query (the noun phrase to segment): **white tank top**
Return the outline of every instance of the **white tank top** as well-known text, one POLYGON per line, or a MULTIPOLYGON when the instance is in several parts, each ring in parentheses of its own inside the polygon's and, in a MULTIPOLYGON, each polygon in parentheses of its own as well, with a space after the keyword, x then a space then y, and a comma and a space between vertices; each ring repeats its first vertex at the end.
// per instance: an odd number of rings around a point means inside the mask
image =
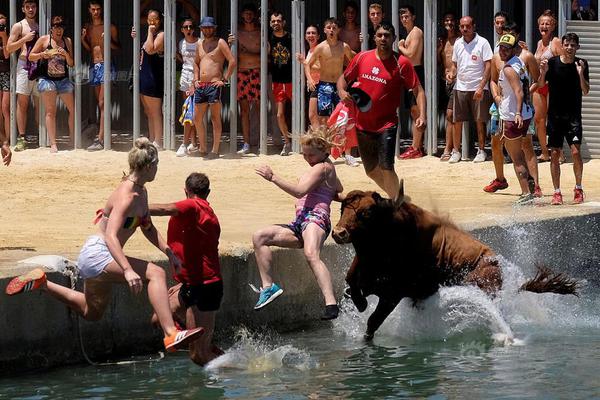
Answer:
MULTIPOLYGON (((521 115, 524 120, 531 119, 533 115, 533 109, 530 102, 530 95, 529 91, 530 81, 530 76, 524 64, 519 57, 513 56, 505 65, 512 67, 517 74, 523 90, 523 102, 521 111, 521 115)), ((499 77, 499 83, 502 93, 502 100, 499 109, 499 113, 502 120, 514 122, 517 110, 517 101, 516 96, 513 90, 505 76, 504 72, 504 68, 501 69, 499 77)))
POLYGON ((193 73, 194 60, 196 53, 197 42, 190 43, 183 39, 179 42, 179 51, 182 56, 183 61, 182 70, 183 71, 189 72, 193 73))

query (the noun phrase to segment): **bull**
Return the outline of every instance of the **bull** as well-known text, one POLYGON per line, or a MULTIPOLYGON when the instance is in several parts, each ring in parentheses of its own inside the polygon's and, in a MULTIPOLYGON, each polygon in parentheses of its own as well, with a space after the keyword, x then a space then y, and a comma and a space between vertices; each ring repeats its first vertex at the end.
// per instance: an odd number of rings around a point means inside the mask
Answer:
MULTIPOLYGON (((356 254, 346 276, 349 294, 359 313, 367 308, 367 295, 378 296, 378 305, 368 320, 365 339, 370 340, 383 322, 404 297, 410 298, 416 303, 436 293, 440 286, 465 285, 475 285, 491 296, 501 289, 502 283, 501 270, 493 250, 446 219, 425 210, 411 203, 404 195, 403 184, 401 180, 399 195, 395 201, 381 197, 377 192, 356 190, 348 193, 342 202, 340 219, 333 231, 332 237, 339 244, 352 243, 356 254)), ((540 267, 537 275, 522 286, 521 290, 577 295, 578 282, 560 274, 556 274, 545 267, 540 267)))

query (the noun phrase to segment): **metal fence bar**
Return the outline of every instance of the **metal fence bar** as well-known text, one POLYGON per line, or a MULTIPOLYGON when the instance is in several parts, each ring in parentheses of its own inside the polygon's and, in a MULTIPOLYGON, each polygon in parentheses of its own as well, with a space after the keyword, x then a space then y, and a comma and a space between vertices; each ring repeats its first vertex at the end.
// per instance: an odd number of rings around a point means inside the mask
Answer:
MULTIPOLYGON (((230 117, 229 121, 230 125, 230 153, 234 154, 237 150, 238 122, 237 118, 238 114, 237 87, 238 80, 237 79, 237 70, 230 76, 230 106, 229 113, 230 117)), ((230 17, 231 24, 230 31, 237 39, 238 31, 238 26, 237 22, 238 18, 238 0, 231 0, 230 17)), ((234 43, 231 48, 234 59, 237 60, 238 54, 238 47, 237 43, 234 43)))
POLYGON ((261 53, 260 76, 261 87, 260 94, 260 135, 259 150, 260 154, 267 155, 267 109, 268 91, 267 87, 268 83, 268 61, 267 57, 268 47, 268 0, 261 0, 260 7, 261 33, 261 53))
POLYGON ((140 89, 139 80, 140 58, 140 0, 133 0, 133 26, 137 34, 133 40, 132 61, 133 104, 133 141, 137 140, 140 136, 140 89))
MULTIPOLYGON (((10 74, 10 142, 13 147, 16 143, 17 137, 16 108, 17 108, 16 82, 17 58, 16 52, 12 52, 10 58, 10 67, 11 65, 10 74)), ((10 7, 9 12, 10 22, 14 24, 17 20, 17 6, 16 1, 10 1, 10 7)))
POLYGON ((112 121, 112 102, 111 97, 112 81, 110 64, 111 56, 111 0, 104 0, 104 28, 103 42, 104 50, 103 58, 105 63, 104 74, 104 81, 105 83, 103 87, 104 97, 104 150, 111 150, 112 144, 112 129, 111 125, 112 121))
POLYGON ((74 33, 73 37, 74 49, 74 70, 75 68, 74 79, 75 89, 74 91, 75 99, 74 132, 74 148, 78 149, 82 147, 81 127, 81 117, 82 113, 81 96, 82 74, 83 74, 81 55, 81 33, 82 29, 81 22, 81 0, 74 0, 74 33))
POLYGON ((361 0, 360 7, 360 24, 361 32, 363 32, 363 40, 361 44, 361 50, 363 51, 368 50, 368 44, 369 40, 368 35, 368 0, 361 0))

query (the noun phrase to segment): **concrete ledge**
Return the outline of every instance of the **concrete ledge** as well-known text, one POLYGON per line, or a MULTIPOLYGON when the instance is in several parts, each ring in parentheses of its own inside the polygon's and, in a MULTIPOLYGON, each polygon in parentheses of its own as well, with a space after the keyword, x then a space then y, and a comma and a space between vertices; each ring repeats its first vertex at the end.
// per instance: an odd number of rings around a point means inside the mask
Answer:
MULTIPOLYGON (((134 298, 125 287, 116 285, 113 291, 113 299, 103 319, 97 323, 80 320, 63 304, 40 292, 29 293, 12 297, 1 295, 0 314, 0 371, 12 372, 84 362, 84 356, 80 348, 79 328, 86 354, 93 360, 117 359, 128 355, 154 352, 162 349, 161 332, 149 324, 151 310, 146 293, 134 298)), ((253 253, 245 251, 221 258, 225 287, 225 296, 217 318, 217 330, 224 330, 241 325, 252 327, 268 326, 279 331, 288 331, 318 319, 323 309, 323 301, 315 280, 305 261, 301 250, 281 250, 275 250, 273 261, 275 280, 281 284, 285 291, 275 304, 257 312, 252 310, 257 297, 248 286, 249 282, 256 284, 260 282, 253 253)), ((600 214, 588 215, 506 226, 497 226, 471 231, 475 236, 489 245, 498 253, 524 268, 526 273, 533 273, 535 262, 545 262, 556 270, 567 272, 576 277, 600 280, 600 254, 596 250, 600 237, 600 214)), ((336 293, 342 294, 345 273, 353 256, 353 247, 327 244, 321 255, 332 273, 336 293)), ((70 284, 65 276, 51 272, 48 279, 66 286, 70 284)), ((6 286, 10 278, 5 278, 0 281, 2 289, 6 286)))

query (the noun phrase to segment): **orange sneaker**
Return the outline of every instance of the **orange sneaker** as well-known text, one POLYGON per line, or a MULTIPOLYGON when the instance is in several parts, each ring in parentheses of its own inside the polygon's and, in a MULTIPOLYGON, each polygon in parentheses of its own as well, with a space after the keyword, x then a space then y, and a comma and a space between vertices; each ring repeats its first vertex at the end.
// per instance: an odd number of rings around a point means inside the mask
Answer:
POLYGON ((574 199, 573 203, 576 204, 580 204, 584 202, 584 193, 582 189, 575 188, 574 191, 574 199))
POLYGON ((175 334, 165 337, 163 341, 166 351, 170 352, 174 352, 178 349, 185 346, 190 343, 198 339, 204 332, 204 328, 200 327, 196 328, 187 330, 177 330, 175 334))
POLYGON ((561 205, 563 204, 563 200, 562 195, 560 192, 555 192, 553 195, 551 203, 551 205, 561 205))
POLYGON ((12 279, 7 286, 5 291, 7 295, 14 295, 20 293, 34 290, 39 288, 47 282, 46 274, 42 269, 38 268, 19 276, 12 279))

